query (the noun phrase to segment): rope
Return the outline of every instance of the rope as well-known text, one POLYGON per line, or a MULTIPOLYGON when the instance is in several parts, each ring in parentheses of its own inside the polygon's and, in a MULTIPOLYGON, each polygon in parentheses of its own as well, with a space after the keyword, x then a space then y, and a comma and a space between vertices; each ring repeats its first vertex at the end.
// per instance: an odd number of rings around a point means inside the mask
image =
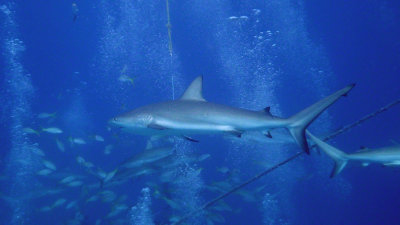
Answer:
MULTIPOLYGON (((185 221, 190 217, 195 215, 213 205, 220 200, 225 198, 236 191, 240 189, 257 180, 278 168, 295 159, 304 154, 304 151, 300 151, 291 156, 285 160, 282 161, 260 173, 254 176, 243 183, 238 185, 234 187, 230 190, 207 202, 199 208, 189 213, 176 222, 171 225, 176 225, 180 224, 185 221)), ((339 129, 327 136, 322 140, 327 141, 332 139, 341 134, 348 131, 353 128, 357 126, 371 118, 376 116, 381 113, 396 105, 400 103, 400 99, 398 99, 380 108, 376 111, 367 115, 356 121, 350 124, 339 129)), ((309 149, 316 147, 316 145, 312 145, 309 149)))
MULTIPOLYGON (((173 53, 172 40, 172 35, 170 17, 169 4, 168 0, 166 0, 166 6, 167 18, 167 22, 166 26, 168 31, 168 46, 170 57, 170 68, 172 68, 172 64, 173 56, 172 58, 173 53)), ((174 81, 174 75, 175 74, 171 73, 171 78, 172 96, 173 101, 175 98, 174 81)))
POLYGON ((170 17, 169 4, 168 0, 166 0, 166 4, 167 18, 167 24, 166 24, 168 31, 169 42, 168 46, 170 55, 172 57, 173 48, 172 47, 172 41, 171 28, 170 17))

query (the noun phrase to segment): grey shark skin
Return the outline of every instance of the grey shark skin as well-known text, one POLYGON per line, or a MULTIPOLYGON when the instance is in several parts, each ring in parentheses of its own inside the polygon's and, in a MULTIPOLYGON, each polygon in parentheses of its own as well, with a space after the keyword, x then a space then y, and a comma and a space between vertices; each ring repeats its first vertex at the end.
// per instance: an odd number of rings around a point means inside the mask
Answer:
POLYGON ((400 166, 400 146, 395 146, 373 149, 366 149, 354 153, 348 154, 334 147, 319 139, 307 131, 307 134, 314 143, 323 151, 335 161, 334 167, 330 176, 331 178, 338 174, 342 171, 349 161, 359 161, 367 164, 372 163, 379 163, 388 166, 400 166))
POLYGON ((345 96, 354 86, 354 84, 349 85, 327 97, 289 118, 280 118, 270 115, 268 106, 264 111, 254 111, 217 104, 206 101, 202 95, 202 76, 198 76, 189 86, 180 99, 171 101, 157 103, 144 106, 110 120, 111 123, 129 132, 144 135, 187 135, 196 134, 229 133, 240 137, 243 132, 248 131, 261 131, 266 132, 271 129, 278 128, 287 128, 296 141, 305 152, 309 153, 309 151, 305 136, 305 130, 308 125, 329 106, 338 100, 341 96, 345 96))

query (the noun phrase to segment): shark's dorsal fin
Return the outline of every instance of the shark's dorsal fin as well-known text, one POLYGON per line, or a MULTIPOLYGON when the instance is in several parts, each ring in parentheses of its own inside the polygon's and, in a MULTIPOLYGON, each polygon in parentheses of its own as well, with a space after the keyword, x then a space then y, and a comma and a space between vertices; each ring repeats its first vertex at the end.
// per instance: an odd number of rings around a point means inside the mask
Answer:
POLYGON ((201 101, 205 101, 205 100, 202 95, 202 84, 203 78, 202 76, 198 76, 195 80, 193 80, 180 99, 181 100, 192 100, 201 101))

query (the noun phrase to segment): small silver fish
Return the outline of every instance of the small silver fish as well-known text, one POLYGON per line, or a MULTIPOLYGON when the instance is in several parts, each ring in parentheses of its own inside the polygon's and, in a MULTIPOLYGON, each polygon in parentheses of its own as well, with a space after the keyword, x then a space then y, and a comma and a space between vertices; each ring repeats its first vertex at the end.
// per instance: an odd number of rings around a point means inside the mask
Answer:
POLYGON ((47 212, 51 210, 53 208, 49 206, 45 206, 39 209, 39 211, 43 212, 47 212))
POLYGON ((100 142, 104 142, 104 138, 103 137, 99 135, 95 135, 94 138, 95 140, 100 142))
POLYGON ((56 116, 56 113, 40 113, 40 115, 39 113, 37 117, 40 119, 43 119, 52 118, 56 116))
POLYGON ((106 182, 110 181, 115 175, 117 173, 118 169, 116 169, 108 173, 105 177, 103 181, 106 182))
POLYGON ((43 160, 42 162, 44 166, 51 170, 56 170, 56 166, 54 165, 55 164, 47 160, 43 160))
POLYGON ((46 176, 53 172, 52 170, 48 169, 45 169, 38 171, 37 174, 42 176, 46 176))
POLYGON ((73 181, 67 184, 67 185, 71 187, 77 187, 82 185, 84 183, 81 181, 73 181))
POLYGON ((68 176, 64 178, 59 182, 62 184, 69 183, 75 180, 76 178, 76 177, 72 175, 73 176, 68 176))
POLYGON ((66 202, 66 199, 62 198, 57 200, 56 200, 52 206, 52 208, 56 208, 56 207, 60 206, 66 202))
POLYGON ((129 75, 123 74, 117 79, 122 82, 128 82, 132 84, 130 85, 134 85, 134 79, 136 79, 128 76, 129 75))
POLYGON ((71 136, 70 141, 72 143, 82 145, 87 143, 81 138, 72 138, 71 136))
POLYGON ((56 127, 50 127, 48 128, 43 128, 42 131, 53 134, 60 134, 64 132, 60 129, 56 127))
POLYGON ((129 208, 127 207, 129 206, 127 206, 123 204, 116 204, 118 205, 114 205, 114 206, 109 214, 108 213, 106 218, 110 218, 115 216, 119 214, 123 211, 129 208))
POLYGON ((34 153, 37 155, 42 156, 42 157, 46 155, 45 154, 41 149, 37 148, 33 148, 32 151, 34 153))
POLYGON ((71 202, 67 204, 65 208, 68 209, 69 209, 73 208, 77 206, 77 202, 78 202, 76 199, 75 201, 71 201, 71 202))
POLYGON ((113 149, 113 145, 107 145, 104 150, 104 154, 106 155, 110 154, 112 149, 113 149))
POLYGON ((83 157, 79 156, 77 156, 76 159, 79 164, 81 164, 85 163, 85 159, 83 157))
POLYGON ((104 190, 106 191, 103 191, 99 193, 101 197, 102 201, 107 202, 111 202, 115 200, 117 196, 116 195, 114 192, 108 190, 104 190))
POLYGON ((202 154, 204 155, 200 155, 198 158, 198 162, 199 160, 200 162, 210 157, 210 154, 202 154))
POLYGON ((91 196, 88 200, 87 198, 86 202, 92 202, 97 201, 99 197, 96 195, 91 196))
POLYGON ((223 173, 224 174, 229 172, 229 168, 225 167, 221 167, 217 168, 217 171, 223 173))
POLYGON ((91 162, 86 161, 86 162, 83 163, 83 164, 85 167, 90 168, 94 167, 94 164, 91 162))
POLYGON ((175 210, 180 208, 180 205, 177 203, 171 200, 166 197, 161 198, 173 209, 175 209, 175 210))
POLYGON ((29 127, 26 127, 22 129, 23 131, 24 132, 28 134, 37 134, 35 135, 40 136, 40 132, 33 129, 29 127))
POLYGON ((58 148, 61 152, 64 152, 65 151, 65 147, 63 143, 58 139, 56 139, 56 144, 58 148))

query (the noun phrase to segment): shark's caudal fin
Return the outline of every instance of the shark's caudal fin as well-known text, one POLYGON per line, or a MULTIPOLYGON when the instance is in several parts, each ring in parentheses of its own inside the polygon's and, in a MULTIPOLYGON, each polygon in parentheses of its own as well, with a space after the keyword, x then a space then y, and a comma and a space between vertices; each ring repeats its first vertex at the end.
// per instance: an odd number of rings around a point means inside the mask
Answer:
POLYGON ((340 173, 346 165, 348 161, 348 155, 345 153, 330 145, 325 142, 324 142, 313 135, 308 131, 306 131, 311 140, 323 151, 335 161, 335 164, 330 176, 331 178, 340 173))
POLYGON ((344 88, 317 102, 307 108, 296 114, 288 119, 288 125, 287 127, 291 134, 295 140, 306 153, 309 154, 309 147, 308 147, 305 135, 305 130, 311 122, 315 120, 322 112, 335 102, 342 96, 346 96, 349 91, 356 85, 352 84, 344 88))

